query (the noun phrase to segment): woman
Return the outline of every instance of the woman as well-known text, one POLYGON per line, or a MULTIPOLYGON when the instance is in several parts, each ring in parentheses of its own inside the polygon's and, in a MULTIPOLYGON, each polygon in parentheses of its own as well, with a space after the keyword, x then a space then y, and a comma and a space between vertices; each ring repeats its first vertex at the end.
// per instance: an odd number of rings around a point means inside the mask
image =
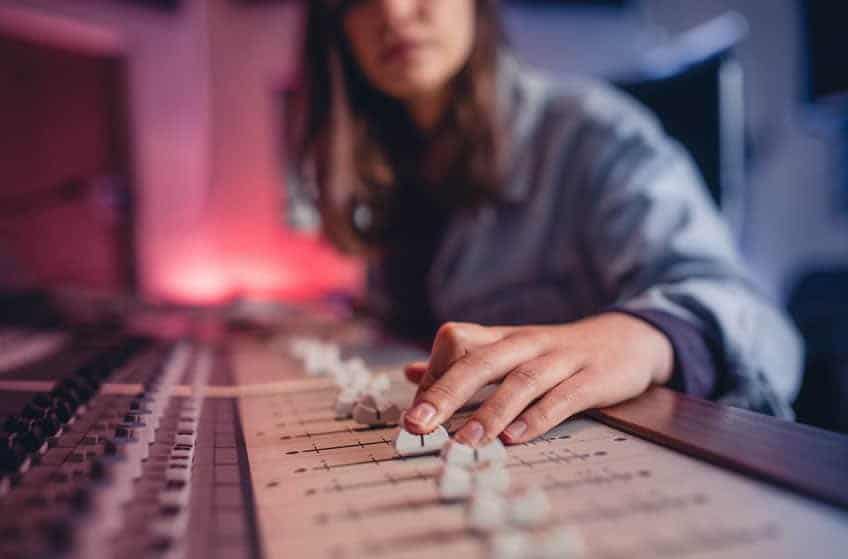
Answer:
POLYGON ((406 429, 421 434, 442 423, 485 384, 501 384, 456 435, 458 441, 477 446, 500 436, 507 444, 529 441, 579 411, 631 399, 656 384, 782 416, 792 416, 788 404, 797 389, 800 357, 799 341, 788 322, 754 290, 725 226, 712 206, 688 157, 641 107, 601 84, 573 80, 559 84, 516 63, 502 45, 494 0, 365 0, 310 2, 304 58, 305 105, 296 158, 316 184, 316 200, 326 232, 339 246, 369 255, 369 299, 388 321, 409 334, 432 334, 438 325, 429 362, 409 365, 406 375, 420 387, 405 420, 406 429))

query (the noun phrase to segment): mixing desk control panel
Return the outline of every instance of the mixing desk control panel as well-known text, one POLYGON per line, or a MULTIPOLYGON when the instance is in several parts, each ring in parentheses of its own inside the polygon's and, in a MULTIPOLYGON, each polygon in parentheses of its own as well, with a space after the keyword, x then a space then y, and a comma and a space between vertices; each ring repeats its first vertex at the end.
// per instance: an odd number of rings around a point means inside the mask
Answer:
MULTIPOLYGON (((686 419, 684 402, 668 392, 676 412, 669 413, 661 430, 695 425, 707 438, 671 448, 654 432, 656 416, 631 429, 624 410, 573 418, 533 442, 506 447, 497 442, 482 448, 465 447, 450 439, 486 392, 431 434, 417 436, 398 427, 414 390, 402 377, 402 364, 427 356, 421 350, 386 339, 371 325, 357 321, 299 318, 259 332, 234 331, 213 337, 189 336, 170 340, 115 334, 0 330, 0 395, 0 558, 288 557, 418 557, 655 558, 842 557, 848 545, 848 511, 839 499, 842 465, 848 464, 845 439, 831 433, 803 431, 830 450, 820 456, 804 455, 803 461, 820 461, 837 477, 817 496, 715 460, 720 453, 707 451, 727 426, 705 414, 686 419)), ((750 428, 739 453, 763 452, 775 429, 801 429, 769 419, 760 433, 750 428)), ((642 407, 660 413, 653 400, 642 407)), ((781 451, 792 453, 792 437, 781 451)))

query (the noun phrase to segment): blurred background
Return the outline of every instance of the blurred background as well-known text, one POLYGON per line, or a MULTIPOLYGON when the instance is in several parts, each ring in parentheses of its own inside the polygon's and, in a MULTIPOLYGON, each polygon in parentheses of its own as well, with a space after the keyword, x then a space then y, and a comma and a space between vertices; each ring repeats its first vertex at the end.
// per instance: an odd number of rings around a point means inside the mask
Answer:
MULTIPOLYGON (((302 33, 304 2, 293 0, 0 0, 0 289, 11 302, 16 294, 36 289, 76 290, 179 305, 219 305, 234 301, 311 299, 361 289, 362 264, 334 252, 314 231, 315 222, 286 179, 285 121, 291 93, 298 87, 296 61, 302 33)), ((766 290, 790 311, 808 341, 807 377, 797 405, 800 420, 848 432, 848 71, 845 3, 826 0, 514 0, 502 2, 509 38, 521 58, 558 75, 586 74, 613 81, 654 109, 669 132, 693 152, 713 197, 732 226, 742 252, 766 290)))

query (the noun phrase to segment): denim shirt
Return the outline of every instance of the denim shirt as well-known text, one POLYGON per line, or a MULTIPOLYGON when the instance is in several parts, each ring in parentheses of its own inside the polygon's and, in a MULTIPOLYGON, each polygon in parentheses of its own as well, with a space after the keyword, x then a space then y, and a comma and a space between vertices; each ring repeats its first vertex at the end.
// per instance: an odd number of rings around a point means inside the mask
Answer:
MULTIPOLYGON (((501 57, 498 70, 498 102, 509 136, 508 171, 501 198, 478 208, 457 211, 450 217, 425 279, 432 315, 439 321, 468 321, 487 325, 565 323, 612 309, 670 315, 690 324, 717 353, 718 374, 709 386, 690 391, 732 405, 791 418, 791 403, 799 387, 802 353, 800 338, 787 318, 756 288, 737 251, 731 235, 710 198, 688 154, 665 134, 654 117, 630 98, 604 84, 586 80, 555 81, 528 68, 509 57, 501 57)), ((379 261, 368 271, 368 297, 373 307, 401 314, 411 302, 387 297, 379 261)))

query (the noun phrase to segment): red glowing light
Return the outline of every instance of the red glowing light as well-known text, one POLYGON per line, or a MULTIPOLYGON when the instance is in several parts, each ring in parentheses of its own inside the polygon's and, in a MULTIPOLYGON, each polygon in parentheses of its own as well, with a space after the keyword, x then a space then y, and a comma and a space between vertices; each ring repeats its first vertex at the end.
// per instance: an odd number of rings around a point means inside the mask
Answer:
POLYGON ((317 298, 326 293, 342 291, 353 293, 362 289, 362 264, 356 260, 340 256, 324 242, 312 237, 289 234, 263 243, 263 250, 256 250, 255 244, 250 251, 240 250, 235 246, 200 253, 191 253, 175 258, 157 274, 160 296, 171 301, 193 304, 217 304, 238 297, 295 300, 317 298))

